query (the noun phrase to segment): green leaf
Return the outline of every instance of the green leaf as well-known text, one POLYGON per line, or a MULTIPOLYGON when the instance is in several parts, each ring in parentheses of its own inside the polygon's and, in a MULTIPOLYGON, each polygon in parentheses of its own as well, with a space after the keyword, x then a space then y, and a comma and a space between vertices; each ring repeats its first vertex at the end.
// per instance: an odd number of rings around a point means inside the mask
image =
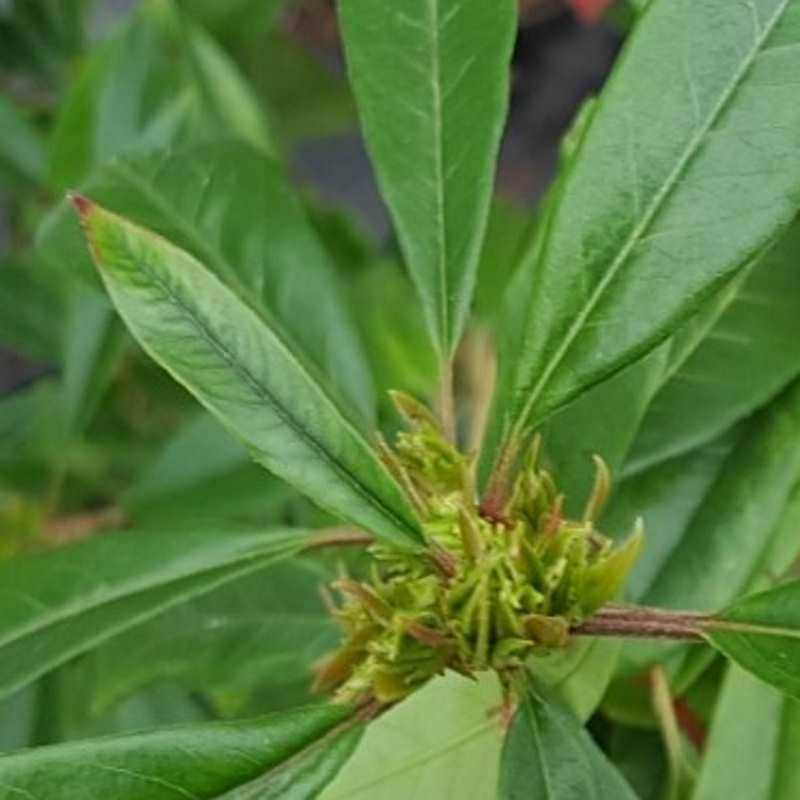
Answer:
POLYGON ((339 632, 321 599, 320 588, 334 576, 312 560, 299 558, 273 564, 181 604, 125 632, 87 653, 75 667, 82 690, 80 704, 95 716, 129 695, 159 680, 167 680, 194 691, 202 691, 225 716, 235 716, 262 710, 276 710, 310 702, 314 663, 337 646, 339 632))
POLYGON ((46 170, 46 154, 39 132, 17 110, 8 100, 0 96, 0 164, 0 186, 15 188, 31 184, 35 185, 43 183, 46 170))
MULTIPOLYGON (((343 397, 371 421, 374 413, 373 393, 366 359, 342 298, 331 259, 321 247, 279 165, 247 145, 227 143, 189 148, 160 155, 117 160, 96 170, 82 189, 94 200, 164 237, 196 257, 249 301, 254 307, 277 319, 296 343, 337 388, 343 397)), ((90 256, 73 211, 64 202, 42 227, 39 239, 41 253, 54 265, 95 278, 90 256)))
POLYGON ((711 643, 739 665, 769 684, 800 700, 800 581, 795 581, 775 589, 750 596, 738 601, 707 623, 706 634, 711 643))
POLYGON ((177 519, 253 521, 276 518, 289 493, 285 484, 269 477, 262 468, 253 463, 245 447, 228 433, 218 420, 205 412, 200 412, 176 432, 142 471, 124 499, 123 505, 137 521, 177 519))
POLYGON ((699 510, 710 497, 710 490, 722 470, 736 443, 736 436, 728 436, 690 453, 665 462, 625 480, 614 490, 608 508, 602 519, 604 530, 620 538, 627 535, 638 517, 644 519, 648 536, 639 558, 626 582, 625 599, 637 602, 644 597, 674 553, 679 550, 684 539, 691 546, 688 536, 689 525, 699 510))
POLYGON ((357 126, 357 116, 353 96, 345 76, 325 63, 291 32, 278 29, 263 37, 253 37, 244 51, 250 76, 262 96, 266 98, 273 113, 274 126, 289 141, 316 140, 320 138, 350 132, 357 126))
POLYGON ((35 686, 30 686, 0 701, 0 754, 20 749, 30 745, 36 708, 37 694, 35 686))
POLYGON ((469 312, 493 187, 495 162, 508 102, 511 51, 516 30, 516 2, 501 0, 488 4, 480 0, 407 0, 402 6, 377 0, 345 0, 338 6, 347 60, 366 140, 383 194, 393 218, 399 240, 418 291, 433 340, 443 358, 452 356, 469 312))
POLYGON ((659 732, 619 726, 615 726, 611 732, 607 747, 609 757, 632 787, 641 800, 664 800, 664 788, 668 779, 668 766, 664 752, 662 737, 659 732))
POLYGON ((437 359, 426 333, 419 306, 408 278, 394 262, 372 264, 353 279, 351 287, 355 317, 371 366, 379 398, 390 413, 394 408, 386 393, 400 386, 417 397, 431 397, 435 391, 437 376, 437 359), (376 297, 384 298, 380 304, 375 302, 376 297))
MULTIPOLYGON (((54 381, 42 380, 0 398, 0 468, 4 469, 3 480, 17 486, 17 478, 24 478, 25 471, 20 465, 28 458, 35 460, 45 454, 50 460, 50 465, 59 458, 63 440, 60 415, 53 414, 53 408, 60 400, 57 387, 54 381)), ((19 484, 28 492, 32 488, 23 481, 19 484)), ((44 482, 51 476, 47 475, 44 482)))
POLYGON ((276 154, 276 147, 267 125, 263 110, 249 87, 225 52, 201 29, 192 27, 184 21, 182 31, 183 42, 190 60, 192 72, 204 115, 204 121, 208 126, 221 132, 232 132, 254 147, 267 154, 276 154))
POLYGON ((622 644, 620 640, 581 638, 573 637, 565 649, 553 650, 529 659, 528 667, 533 675, 553 694, 563 701, 582 722, 586 722, 598 707, 612 679, 622 644))
POLYGON ((93 289, 76 286, 67 299, 67 317, 64 330, 62 366, 62 388, 65 431, 70 434, 79 434, 84 430, 98 408, 123 354, 126 337, 109 301, 104 295, 93 289))
POLYGON ((17 72, 25 75, 24 80, 41 81, 56 90, 63 80, 62 71, 68 66, 67 62, 81 51, 84 39, 83 26, 85 13, 89 0, 40 0, 36 3, 16 2, 4 4, 0 17, 0 63, 12 74, 17 72))
POLYGON ((76 200, 95 259, 117 309, 143 348, 247 444, 257 461, 304 492, 320 506, 403 548, 423 542, 417 524, 402 492, 381 463, 369 441, 315 377, 315 373, 281 333, 279 328, 244 302, 193 257, 162 238, 82 199, 76 200))
POLYGON ((262 532, 193 528, 182 530, 133 530, 122 533, 96 533, 90 540, 31 557, 0 563, 0 589, 3 599, 0 615, 0 696, 10 693, 71 658, 166 610, 279 560, 296 554, 310 543, 311 534, 289 529, 262 532))
POLYGON ((726 0, 656 0, 638 25, 591 119, 578 156, 564 177, 557 207, 547 225, 543 244, 512 287, 510 320, 522 319, 504 356, 499 407, 504 441, 513 443, 561 406, 654 347, 700 309, 702 303, 771 242, 795 215, 800 195, 800 161, 787 168, 788 156, 800 146, 800 106, 794 102, 794 75, 800 67, 800 17, 790 0, 759 0, 734 7, 726 0))
MULTIPOLYGON (((679 371, 685 362, 705 340, 740 288, 741 279, 737 277, 709 302, 668 340, 619 372, 588 390, 566 406, 553 414, 543 425, 544 445, 559 477, 559 485, 567 496, 567 510, 577 515, 593 485, 594 473, 593 454, 600 453, 614 476, 627 476, 636 471, 631 464, 630 451, 642 434, 641 430, 654 398, 662 387, 679 371)), ((681 424, 672 416, 665 422, 674 429, 681 424)), ((718 405, 724 402, 718 394, 713 397, 718 405)))
POLYGON ((749 426, 746 434, 727 459, 721 471, 684 531, 680 541, 644 598, 645 604, 675 608, 714 609, 727 604, 748 587, 785 509, 800 475, 800 449, 796 446, 800 433, 800 382, 788 389, 749 426))
POLYGON ((521 208, 503 198, 496 198, 492 204, 480 259, 475 297, 475 314, 487 322, 495 322, 503 309, 502 299, 511 277, 518 266, 522 256, 530 245, 530 241, 535 229, 536 220, 529 210, 521 208))
MULTIPOLYGON (((593 456, 600 453, 608 466, 614 481, 612 501, 618 493, 617 481, 625 463, 626 456, 649 402, 659 383, 668 355, 668 347, 662 346, 589 391, 553 415, 542 427, 543 445, 558 480, 559 489, 565 493, 567 512, 576 516, 581 514, 593 486, 596 471, 593 456)), ((628 524, 624 529, 628 531, 632 528, 628 524)))
MULTIPOLYGON (((785 520, 800 474, 800 456, 795 445, 800 431, 800 384, 795 384, 739 431, 733 432, 731 437, 661 464, 625 481, 606 518, 610 529, 616 530, 634 515, 644 515, 648 530, 648 543, 628 585, 628 598, 649 605, 673 608, 708 610, 721 608, 749 589, 770 565, 766 560, 774 547, 786 548, 785 520)), ((628 663, 643 669, 685 645, 642 641, 626 649, 628 663)))
POLYGON ((797 754, 800 749, 800 705, 755 679, 747 673, 734 667, 728 672, 717 705, 698 782, 691 800, 718 800, 722 798, 746 798, 750 800, 793 800, 800 795, 800 771, 797 766, 797 754))
POLYGON ((573 715, 556 701, 545 698, 538 690, 531 688, 522 699, 504 744, 498 793, 499 800, 520 800, 535 797, 539 800, 635 800, 635 794, 573 715))
POLYGON ((181 0, 180 4, 183 11, 194 18, 216 36, 223 38, 232 37, 262 26, 272 24, 284 6, 288 4, 289 0, 230 0, 223 7, 215 0, 181 0))
POLYGON ((796 532, 800 529, 800 481, 793 488, 782 514, 770 537, 769 545, 765 550, 756 570, 754 578, 754 588, 762 588, 755 583, 761 578, 766 578, 772 583, 785 575, 800 554, 800 541, 796 532))
POLYGON ((35 797, 41 800, 59 800, 65 796, 110 797, 119 800, 169 800, 176 797, 230 800, 282 798, 286 800, 309 800, 337 772, 358 741, 362 726, 348 719, 349 709, 334 707, 316 707, 270 715, 249 721, 206 723, 52 746, 0 757, 0 788, 11 796, 35 797))
POLYGON ((24 258, 0 262, 0 306, 3 310, 0 320, 0 342, 20 352, 42 361, 52 361, 58 350, 63 318, 63 301, 58 291, 50 283, 39 262, 24 258))
POLYGON ((496 780, 503 732, 496 714, 502 698, 494 675, 483 673, 475 683, 452 673, 440 678, 436 678, 405 701, 392 709, 371 724, 353 758, 321 796, 320 800, 394 800, 400 798, 468 798, 472 800, 495 800, 496 780))
MULTIPOLYGON (((116 706, 101 717, 93 716, 83 701, 86 687, 81 681, 81 673, 74 668, 85 656, 81 657, 44 676, 31 687, 36 690, 35 723, 28 747, 39 747, 69 741, 136 732, 171 725, 210 721, 212 716, 208 707, 201 699, 178 686, 164 682, 139 693, 116 706)), ((266 709, 271 712, 279 709, 266 709)))
POLYGON ((800 357, 782 344, 800 334, 791 300, 800 285, 796 256, 800 226, 796 220, 784 237, 752 268, 741 272, 663 345, 589 390, 550 417, 543 426, 544 445, 567 499, 567 511, 578 514, 595 478, 591 455, 600 452, 614 475, 627 477, 709 442, 770 399, 800 370, 800 357), (741 381, 742 370, 754 376, 753 380, 741 381))
POLYGON ((800 372, 800 355, 785 343, 800 339, 800 324, 794 300, 800 292, 800 222, 795 222, 778 244, 755 266, 751 274, 733 290, 727 309, 691 355, 653 399, 626 464, 626 473, 637 471, 654 463, 687 451, 712 439, 768 401, 800 372))

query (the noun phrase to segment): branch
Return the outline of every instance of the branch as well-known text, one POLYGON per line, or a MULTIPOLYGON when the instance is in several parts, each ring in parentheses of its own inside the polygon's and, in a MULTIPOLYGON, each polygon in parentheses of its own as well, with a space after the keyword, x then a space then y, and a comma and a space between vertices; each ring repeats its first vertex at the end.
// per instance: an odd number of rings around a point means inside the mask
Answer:
POLYGON ((351 546, 367 546, 374 543, 374 538, 369 534, 359 529, 343 527, 339 528, 336 527, 320 530, 305 550, 316 550, 330 547, 351 546))
POLYGON ((709 615, 697 612, 676 611, 634 606, 607 606, 582 623, 573 627, 571 632, 576 635, 586 636, 659 639, 668 639, 699 642, 704 640, 703 634, 709 615))

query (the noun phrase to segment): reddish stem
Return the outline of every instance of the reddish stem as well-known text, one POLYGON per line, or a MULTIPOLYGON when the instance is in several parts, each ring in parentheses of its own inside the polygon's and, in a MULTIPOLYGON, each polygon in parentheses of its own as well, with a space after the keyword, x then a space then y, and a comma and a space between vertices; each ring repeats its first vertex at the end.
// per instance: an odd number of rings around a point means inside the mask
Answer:
POLYGON ((632 638, 669 639, 689 641, 703 641, 704 624, 709 618, 707 614, 683 611, 671 611, 642 607, 609 606, 600 610, 594 615, 579 625, 573 627, 571 632, 577 635, 632 638))

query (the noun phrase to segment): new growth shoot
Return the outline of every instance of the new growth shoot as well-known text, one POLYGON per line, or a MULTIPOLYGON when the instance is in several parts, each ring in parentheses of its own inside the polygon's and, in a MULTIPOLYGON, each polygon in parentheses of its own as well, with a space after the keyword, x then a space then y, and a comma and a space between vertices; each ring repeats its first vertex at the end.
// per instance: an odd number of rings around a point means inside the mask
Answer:
POLYGON ((343 644, 318 667, 317 688, 337 688, 337 698, 345 703, 373 697, 384 703, 397 702, 447 668, 468 676, 491 668, 507 684, 535 650, 566 647, 571 632, 617 595, 639 552, 644 537, 640 523, 628 541, 619 546, 596 529, 595 523, 611 487, 606 464, 596 457, 596 482, 581 519, 568 519, 563 512, 564 497, 540 461, 540 440, 537 436, 514 482, 513 491, 501 517, 489 519, 480 512, 474 478, 474 457, 461 452, 451 443, 430 410, 405 394, 394 392, 393 399, 408 428, 397 436, 394 447, 381 444, 384 461, 403 487, 423 523, 428 547, 418 552, 401 552, 380 544, 372 546, 373 562, 369 580, 341 579, 333 585, 342 599, 334 613, 343 630, 343 644))

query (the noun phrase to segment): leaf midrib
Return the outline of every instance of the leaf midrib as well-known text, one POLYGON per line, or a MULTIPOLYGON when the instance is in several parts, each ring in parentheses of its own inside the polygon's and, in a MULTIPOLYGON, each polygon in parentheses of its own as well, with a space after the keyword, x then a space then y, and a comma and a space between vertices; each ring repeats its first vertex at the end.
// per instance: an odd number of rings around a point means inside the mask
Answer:
POLYGON ((570 326, 561 344, 543 370, 511 430, 509 440, 513 440, 524 433, 527 419, 531 414, 543 391, 555 371, 559 366, 607 289, 624 265, 633 249, 649 229, 661 208, 678 184, 684 172, 701 149, 704 142, 752 66, 762 49, 786 11, 791 0, 782 0, 781 4, 755 40, 753 46, 722 93, 716 105, 712 108, 707 120, 690 140, 686 148, 665 181, 655 195, 640 221, 632 230, 607 272, 603 276, 586 304, 570 326))
MULTIPOLYGON (((412 539, 419 539, 411 527, 375 495, 286 410, 266 387, 242 364, 230 352, 216 337, 189 305, 179 296, 155 273, 140 262, 139 267, 170 301, 183 310, 196 329, 262 401, 271 407, 276 416, 327 463, 368 505, 398 526, 399 530, 409 531, 412 539)), ((276 333, 248 304, 220 282, 220 287, 230 292, 254 318, 298 371, 308 387, 320 398, 370 461, 389 481, 393 480, 375 457, 369 443, 343 414, 336 403, 327 395, 322 386, 310 376, 302 362, 276 333)), ((158 357, 150 346, 143 345, 153 358, 164 366, 177 381, 188 388, 189 384, 158 357)), ((150 234, 162 239, 158 234, 150 234)))
POLYGON ((433 134, 434 173, 435 189, 438 270, 439 274, 440 338, 442 351, 446 353, 450 349, 447 260, 447 237, 445 211, 444 165, 444 147, 442 129, 442 117, 443 109, 441 85, 441 48, 439 22, 440 18, 440 9, 439 0, 426 0, 430 25, 430 42, 432 54, 431 68, 432 72, 431 88, 433 134))
POLYGON ((709 624, 708 635, 713 637, 713 634, 718 632, 731 634, 765 636, 800 640, 800 629, 796 629, 766 624, 740 622, 731 620, 713 619, 709 624))

